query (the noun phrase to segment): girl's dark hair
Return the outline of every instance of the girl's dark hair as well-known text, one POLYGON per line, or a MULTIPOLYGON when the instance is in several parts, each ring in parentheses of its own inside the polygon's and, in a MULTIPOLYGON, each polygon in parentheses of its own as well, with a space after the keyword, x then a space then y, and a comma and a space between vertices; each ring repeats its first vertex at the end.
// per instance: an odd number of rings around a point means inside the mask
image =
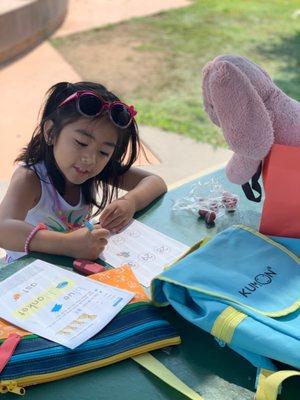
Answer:
MULTIPOLYGON (((65 192, 65 181, 63 176, 56 164, 53 152, 53 146, 46 143, 44 132, 45 121, 51 120, 53 125, 49 134, 52 139, 57 139, 62 129, 67 125, 83 117, 77 110, 75 101, 71 101, 62 107, 58 107, 64 100, 72 94, 80 90, 91 90, 97 93, 106 101, 111 102, 120 99, 116 96, 107 90, 103 85, 91 82, 80 82, 73 84, 66 82, 60 82, 51 87, 48 91, 44 106, 43 106, 39 123, 34 131, 31 139, 27 146, 23 148, 21 154, 17 157, 16 162, 20 161, 24 163, 26 168, 30 168, 40 161, 44 161, 49 176, 54 186, 59 193, 63 195, 65 192)), ((127 129, 116 128, 118 135, 117 143, 112 156, 103 170, 96 176, 88 180, 81 185, 83 195, 87 204, 95 205, 98 209, 94 215, 96 215, 113 199, 114 195, 118 196, 118 189, 121 177, 132 165, 136 161, 140 148, 140 143, 137 126, 134 120, 127 129), (99 187, 103 190, 101 204, 97 200, 97 195, 99 187)), ((100 117, 92 117, 95 119, 100 117)))

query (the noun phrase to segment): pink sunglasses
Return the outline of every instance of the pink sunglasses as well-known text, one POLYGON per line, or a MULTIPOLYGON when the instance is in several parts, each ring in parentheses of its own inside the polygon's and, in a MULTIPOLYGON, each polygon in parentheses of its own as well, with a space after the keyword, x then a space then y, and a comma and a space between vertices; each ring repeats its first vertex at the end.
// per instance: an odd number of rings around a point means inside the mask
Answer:
POLYGON ((120 101, 107 102, 100 96, 93 91, 85 90, 80 90, 67 97, 64 101, 59 104, 58 108, 62 107, 68 103, 72 101, 76 101, 76 105, 78 112, 82 115, 86 117, 94 117, 100 115, 103 111, 107 110, 111 121, 119 128, 124 129, 128 127, 132 122, 134 117, 137 113, 134 108, 134 106, 129 106, 124 103, 120 101))

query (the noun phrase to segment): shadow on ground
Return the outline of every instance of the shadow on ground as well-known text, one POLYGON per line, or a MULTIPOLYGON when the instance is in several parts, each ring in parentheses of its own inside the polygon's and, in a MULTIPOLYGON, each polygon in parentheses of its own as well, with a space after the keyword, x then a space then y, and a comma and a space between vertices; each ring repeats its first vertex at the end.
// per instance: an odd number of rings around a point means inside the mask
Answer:
POLYGON ((300 31, 291 36, 280 36, 275 40, 277 41, 258 47, 259 53, 269 60, 275 60, 277 63, 280 59, 282 64, 277 71, 274 81, 287 95, 299 101, 300 101, 300 89, 299 91, 300 83, 300 31))

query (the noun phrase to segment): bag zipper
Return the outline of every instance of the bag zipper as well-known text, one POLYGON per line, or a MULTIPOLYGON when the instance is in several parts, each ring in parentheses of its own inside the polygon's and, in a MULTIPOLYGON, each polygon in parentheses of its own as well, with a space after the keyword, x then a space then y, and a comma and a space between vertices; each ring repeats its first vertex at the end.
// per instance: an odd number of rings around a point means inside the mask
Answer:
POLYGON ((101 360, 74 367, 68 368, 62 371, 30 376, 25 378, 19 378, 16 380, 4 380, 0 382, 0 393, 4 393, 11 392, 20 395, 25 395, 25 387, 37 384, 44 383, 59 379, 66 378, 78 374, 114 363, 130 357, 132 357, 160 348, 172 345, 180 344, 181 340, 179 336, 170 339, 166 339, 153 343, 141 346, 135 349, 129 350, 111 357, 101 360))
MULTIPOLYGON (((86 343, 82 345, 82 351, 91 350, 101 347, 109 345, 115 342, 121 340, 131 337, 135 334, 142 332, 146 329, 161 327, 169 324, 165 321, 157 321, 153 322, 149 322, 137 327, 133 327, 124 332, 115 333, 112 337, 103 338, 94 340, 86 343)), ((15 355, 11 361, 13 363, 20 363, 24 361, 33 360, 43 358, 43 359, 48 358, 60 356, 66 352, 66 348, 62 346, 57 346, 57 347, 41 350, 37 350, 33 352, 23 353, 19 355, 15 355)))

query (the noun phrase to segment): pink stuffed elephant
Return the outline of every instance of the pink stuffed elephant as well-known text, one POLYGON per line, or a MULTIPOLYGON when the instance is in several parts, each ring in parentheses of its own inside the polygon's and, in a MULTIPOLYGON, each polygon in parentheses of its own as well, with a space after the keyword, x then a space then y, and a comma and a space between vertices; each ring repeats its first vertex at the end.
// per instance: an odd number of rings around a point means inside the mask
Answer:
POLYGON ((242 185, 246 183, 256 172, 261 162, 269 152, 273 143, 295 146, 300 146, 300 103, 289 97, 276 86, 266 72, 257 65, 244 57, 231 55, 217 56, 203 68, 203 95, 205 109, 213 123, 221 128, 227 143, 234 153, 226 168, 227 177, 231 182, 242 185))

